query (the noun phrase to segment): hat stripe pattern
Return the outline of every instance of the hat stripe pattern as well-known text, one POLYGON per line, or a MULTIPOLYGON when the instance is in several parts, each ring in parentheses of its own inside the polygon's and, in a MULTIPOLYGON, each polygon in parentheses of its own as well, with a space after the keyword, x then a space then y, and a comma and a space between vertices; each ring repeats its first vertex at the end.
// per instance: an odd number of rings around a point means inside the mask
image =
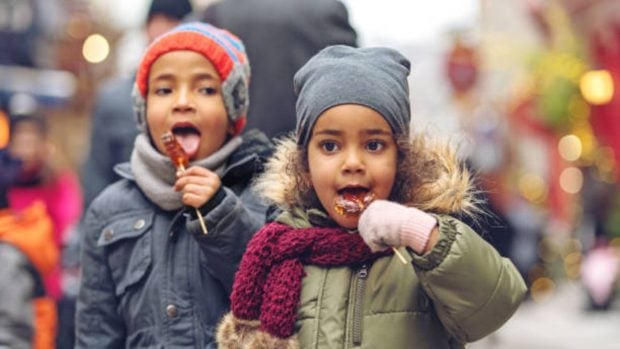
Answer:
POLYGON ((229 118, 234 123, 235 133, 240 133, 245 125, 248 105, 248 92, 250 73, 250 69, 244 46, 240 40, 229 32, 206 23, 185 23, 157 38, 147 49, 139 65, 137 73, 133 96, 134 109, 137 117, 140 130, 146 133, 147 129, 145 122, 145 100, 148 90, 148 78, 152 64, 162 55, 172 51, 189 50, 202 54, 214 65, 222 81, 222 94, 229 118))
MULTIPOLYGON (((239 54, 243 54, 244 48, 240 41, 234 41, 232 37, 225 37, 226 41, 223 41, 219 38, 215 36, 210 32, 193 27, 189 27, 185 29, 188 31, 194 31, 208 36, 222 46, 227 52, 230 58, 235 62, 246 63, 242 61, 244 57, 239 54)), ((216 29, 212 25, 204 24, 205 27, 210 27, 216 29)), ((183 30, 182 26, 176 30, 183 30)), ((222 29, 218 30, 226 31, 222 29)))

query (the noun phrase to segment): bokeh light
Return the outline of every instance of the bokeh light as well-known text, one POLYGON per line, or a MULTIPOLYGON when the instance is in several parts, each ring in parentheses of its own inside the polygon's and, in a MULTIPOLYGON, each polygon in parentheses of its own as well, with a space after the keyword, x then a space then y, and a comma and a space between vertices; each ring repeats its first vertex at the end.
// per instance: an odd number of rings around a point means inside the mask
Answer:
POLYGON ((83 45, 82 52, 85 59, 90 63, 99 63, 104 61, 108 56, 110 51, 110 47, 108 42, 105 37, 99 34, 91 34, 85 41, 83 45))
POLYGON ((547 187, 545 181, 540 177, 536 175, 531 173, 527 173, 520 177, 518 184, 519 191, 523 197, 524 197, 529 201, 535 203, 542 203, 546 199, 547 195, 547 187))
POLYGON ((540 277, 533 282, 530 288, 531 296, 532 300, 537 303, 542 303, 549 299, 555 292, 556 287, 554 281, 547 277, 540 277))
POLYGON ((585 73, 580 80, 580 89, 583 96, 590 104, 597 105, 602 105, 610 102, 614 94, 614 87, 613 80, 608 70, 593 70, 585 73))
POLYGON ((580 169, 573 167, 568 167, 561 172, 560 179, 560 187, 566 192, 570 194, 575 194, 579 192, 582 188, 583 184, 583 175, 580 169))
POLYGON ((9 137, 9 122, 8 117, 5 113, 0 110, 0 148, 4 148, 8 143, 9 137))
POLYGON ((580 139, 576 135, 570 134, 561 138, 558 145, 558 149, 561 157, 568 161, 575 161, 581 157, 582 151, 582 144, 580 139))

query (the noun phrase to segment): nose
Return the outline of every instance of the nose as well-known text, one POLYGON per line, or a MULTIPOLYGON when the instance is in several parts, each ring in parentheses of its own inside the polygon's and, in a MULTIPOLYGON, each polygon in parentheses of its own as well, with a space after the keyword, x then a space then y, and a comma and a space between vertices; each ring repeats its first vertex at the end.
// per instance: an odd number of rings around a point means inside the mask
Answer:
POLYGON ((357 149, 353 148, 344 152, 344 157, 342 167, 343 172, 348 173, 363 173, 365 169, 365 161, 364 163, 363 154, 357 149))
POLYGON ((188 88, 182 87, 183 88, 179 88, 176 97, 174 108, 177 111, 183 111, 190 110, 192 107, 192 103, 191 92, 188 88))

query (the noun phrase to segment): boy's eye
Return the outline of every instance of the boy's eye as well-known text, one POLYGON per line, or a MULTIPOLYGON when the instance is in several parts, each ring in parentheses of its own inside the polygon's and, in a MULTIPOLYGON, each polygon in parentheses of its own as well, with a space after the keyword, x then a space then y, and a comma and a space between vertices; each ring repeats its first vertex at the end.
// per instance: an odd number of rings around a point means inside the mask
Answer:
POLYGON ((320 145, 321 149, 325 151, 326 152, 333 152, 338 150, 338 146, 335 142, 329 141, 323 141, 325 142, 321 142, 320 145))
POLYGON ((204 87, 200 89, 200 91, 202 94, 211 95, 217 94, 218 91, 217 88, 213 87, 204 87))
POLYGON ((384 142, 379 140, 372 140, 367 143, 367 149, 373 152, 376 152, 382 150, 385 146, 384 142))
POLYGON ((153 89, 153 93, 156 95, 166 95, 171 93, 171 88, 165 87, 156 87, 153 89))

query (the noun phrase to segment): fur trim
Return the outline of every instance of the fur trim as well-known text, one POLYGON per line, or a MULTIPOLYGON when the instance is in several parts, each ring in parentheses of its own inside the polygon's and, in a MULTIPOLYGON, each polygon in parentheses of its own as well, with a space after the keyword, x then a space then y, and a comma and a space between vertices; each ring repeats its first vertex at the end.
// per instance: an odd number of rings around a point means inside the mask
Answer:
POLYGON ((447 142, 437 139, 432 140, 430 136, 426 134, 412 135, 412 149, 422 149, 427 158, 432 160, 435 167, 436 175, 415 188, 409 188, 412 192, 412 201, 404 204, 418 208, 424 211, 447 214, 460 214, 468 216, 474 216, 481 213, 480 203, 476 196, 478 191, 474 184, 474 177, 463 165, 459 160, 455 149, 447 142))
POLYGON ((268 201, 273 203, 280 207, 289 208, 296 205, 296 181, 291 172, 297 147, 296 140, 291 136, 277 139, 275 150, 272 156, 267 162, 263 173, 257 179, 254 184, 254 190, 268 201))
MULTIPOLYGON (((431 140, 430 136, 426 134, 411 134, 411 154, 421 154, 426 158, 425 167, 432 167, 428 172, 433 174, 428 178, 424 178, 422 183, 416 187, 405 189, 411 191, 411 201, 403 204, 414 207, 428 212, 450 214, 460 214, 472 216, 481 213, 478 201, 475 197, 476 191, 471 173, 464 168, 459 161, 455 150, 449 143, 436 139, 431 140)), ((256 192, 270 202, 286 210, 301 205, 297 196, 296 181, 292 171, 297 145, 293 135, 281 139, 277 142, 275 153, 266 165, 265 172, 254 182, 254 188, 256 192)))
POLYGON ((285 339, 281 339, 271 335, 263 331, 259 330, 260 322, 257 320, 245 320, 237 318, 230 312, 224 316, 217 329, 216 340, 217 340, 219 349, 299 349, 299 345, 296 335, 285 339))

